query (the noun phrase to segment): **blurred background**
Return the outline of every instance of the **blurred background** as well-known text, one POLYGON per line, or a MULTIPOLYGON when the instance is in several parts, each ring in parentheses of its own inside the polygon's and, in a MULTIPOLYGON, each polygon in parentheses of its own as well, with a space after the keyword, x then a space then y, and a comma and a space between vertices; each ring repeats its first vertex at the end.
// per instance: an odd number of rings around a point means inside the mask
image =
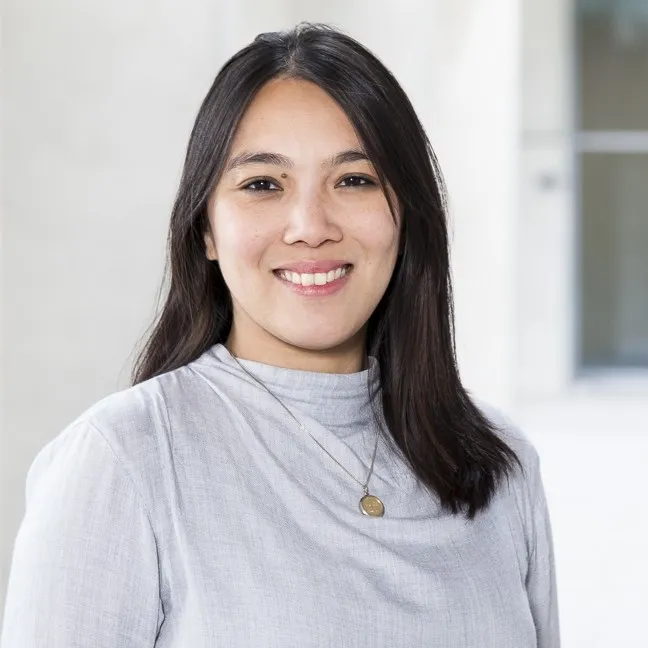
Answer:
POLYGON ((422 119, 446 176, 450 192, 458 351, 463 379, 473 393, 506 410, 525 430, 540 453, 554 531, 563 645, 567 648, 645 648, 648 601, 648 99, 648 0, 344 0, 138 0, 5 0, 2 21, 3 194, 2 509, 0 536, 0 606, 4 598, 12 547, 23 512, 26 471, 39 449, 96 400, 127 385, 133 348, 152 318, 163 266, 167 224, 191 126, 203 97, 224 60, 259 33, 290 27, 302 20, 327 22, 342 28, 373 50, 399 78, 422 119))

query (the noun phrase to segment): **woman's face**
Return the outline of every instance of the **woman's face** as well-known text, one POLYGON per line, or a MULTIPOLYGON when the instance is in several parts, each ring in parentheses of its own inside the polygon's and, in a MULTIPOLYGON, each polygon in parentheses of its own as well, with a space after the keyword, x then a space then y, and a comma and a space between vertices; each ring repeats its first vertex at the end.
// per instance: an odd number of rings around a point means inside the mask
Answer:
POLYGON ((270 82, 260 90, 239 124, 224 171, 211 197, 208 208, 210 226, 205 238, 208 259, 217 260, 233 300, 233 323, 231 336, 238 351, 243 346, 248 357, 264 357, 278 348, 318 352, 362 351, 366 324, 389 284, 397 257, 399 242, 399 227, 392 216, 375 171, 368 160, 348 118, 336 102, 316 85, 306 81, 281 79, 270 82))

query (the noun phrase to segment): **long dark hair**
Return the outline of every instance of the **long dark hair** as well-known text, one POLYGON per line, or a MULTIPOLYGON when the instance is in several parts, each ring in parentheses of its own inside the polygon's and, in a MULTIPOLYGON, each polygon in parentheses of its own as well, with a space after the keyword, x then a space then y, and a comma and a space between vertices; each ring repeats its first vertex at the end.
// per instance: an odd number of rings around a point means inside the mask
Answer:
POLYGON ((375 56, 350 37, 328 26, 303 23, 288 32, 259 34, 253 42, 233 56, 220 71, 201 105, 190 137, 181 181, 171 216, 166 274, 168 289, 165 302, 133 369, 133 385, 188 364, 217 342, 225 343, 232 323, 232 300, 217 263, 206 259, 204 237, 207 226, 207 201, 223 170, 238 122, 259 89, 273 78, 282 77, 312 81, 330 95, 346 112, 379 176, 384 189, 389 185, 397 195, 402 216, 401 251, 388 289, 368 323, 367 352, 379 359, 382 409, 389 433, 385 435, 392 449, 400 451, 418 478, 438 497, 441 505, 455 513, 465 511, 470 519, 489 504, 499 482, 519 460, 488 419, 473 402, 460 382, 456 360, 444 182, 433 150, 409 100, 395 78, 375 56))

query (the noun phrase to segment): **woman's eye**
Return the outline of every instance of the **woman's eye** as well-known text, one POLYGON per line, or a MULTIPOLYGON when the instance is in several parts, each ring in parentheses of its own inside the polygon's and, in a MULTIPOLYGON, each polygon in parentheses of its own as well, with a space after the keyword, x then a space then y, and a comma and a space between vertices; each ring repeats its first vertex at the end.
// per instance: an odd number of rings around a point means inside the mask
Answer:
POLYGON ((367 177, 361 176, 348 176, 341 181, 338 186, 347 187, 358 187, 374 185, 375 183, 367 177))
POLYGON ((243 186, 242 189, 252 192, 259 192, 276 191, 280 189, 275 183, 268 179, 257 179, 243 186))

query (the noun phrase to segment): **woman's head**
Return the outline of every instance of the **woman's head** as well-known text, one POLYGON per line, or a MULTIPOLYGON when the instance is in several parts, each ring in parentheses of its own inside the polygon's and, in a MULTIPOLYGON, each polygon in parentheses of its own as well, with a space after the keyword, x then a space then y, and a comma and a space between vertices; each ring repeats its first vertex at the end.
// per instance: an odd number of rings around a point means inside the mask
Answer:
POLYGON ((448 255, 441 182, 424 132, 407 97, 392 75, 374 56, 351 38, 325 26, 301 25, 291 32, 263 34, 225 63, 204 100, 192 131, 170 228, 170 303, 177 332, 164 337, 174 343, 157 369, 171 369, 216 341, 225 341, 230 335, 266 346, 276 343, 319 351, 375 344, 376 334, 386 330, 384 319, 417 316, 403 300, 405 293, 419 305, 439 299, 447 304, 448 255), (332 265, 346 264, 340 290, 326 296, 306 295, 288 285, 287 275, 274 272, 283 269, 300 270, 302 284, 332 265), (390 294, 396 293, 396 302, 390 307, 390 294))
POLYGON ((207 257, 217 262, 232 299, 233 323, 228 342, 240 352, 261 359, 281 357, 286 361, 286 348, 323 352, 345 349, 347 355, 362 351, 365 326, 389 284, 397 257, 400 219, 392 214, 378 176, 356 132, 342 108, 315 83, 292 77, 278 77, 265 84, 257 93, 238 124, 224 168, 207 203, 208 227, 205 237, 207 257))

